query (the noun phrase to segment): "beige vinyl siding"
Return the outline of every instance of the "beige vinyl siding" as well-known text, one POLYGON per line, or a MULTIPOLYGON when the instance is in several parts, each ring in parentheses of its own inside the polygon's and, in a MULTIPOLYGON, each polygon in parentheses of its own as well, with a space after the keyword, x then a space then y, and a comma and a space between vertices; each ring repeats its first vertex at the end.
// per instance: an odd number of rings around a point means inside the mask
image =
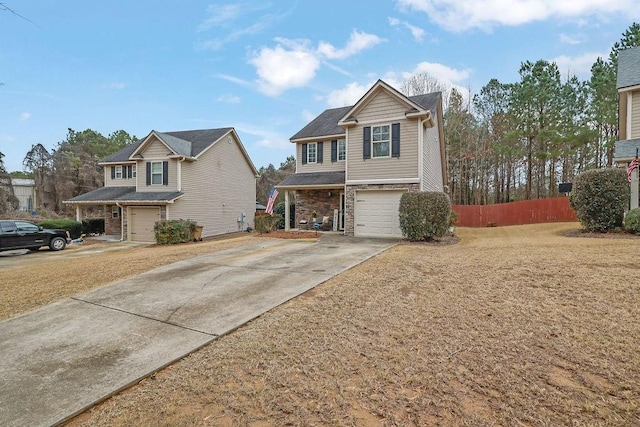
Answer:
POLYGON ((239 231, 240 227, 238 219, 243 212, 246 216, 244 228, 248 225, 254 228, 255 201, 255 177, 253 172, 236 141, 229 144, 226 135, 195 161, 185 161, 182 165, 182 189, 184 196, 177 200, 174 205, 169 205, 168 214, 168 219, 192 219, 202 226, 204 237, 239 231))
POLYGON ((149 142, 147 142, 140 153, 145 159, 151 159, 166 158, 170 155, 173 154, 169 148, 163 143, 156 138, 152 137, 149 142))
POLYGON ((439 132, 438 129, 438 121, 434 117, 435 127, 423 129, 423 164, 422 191, 443 191, 443 181, 441 161, 441 148, 438 139, 439 132))
POLYGON ((345 161, 341 161, 331 162, 331 143, 332 139, 328 140, 324 140, 312 141, 315 142, 323 142, 323 163, 302 164, 302 143, 297 143, 296 145, 297 173, 324 172, 335 171, 345 171, 345 161))
POLYGON ((143 149, 140 153, 143 157, 145 161, 138 162, 137 175, 137 191, 144 192, 151 192, 178 191, 178 172, 177 159, 169 159, 170 150, 161 142, 154 137, 143 149), (155 162, 162 162, 168 160, 168 185, 157 184, 153 185, 147 185, 146 180, 146 168, 148 163, 155 162))
POLYGON ((359 122, 380 121, 384 121, 391 117, 403 117, 405 113, 409 108, 406 104, 400 103, 397 98, 390 95, 387 91, 381 90, 365 105, 358 110, 355 114, 359 122))
POLYGON ((632 96, 631 105, 631 133, 627 139, 633 139, 640 138, 640 90, 638 91, 634 91, 629 95, 632 96))
MULTIPOLYGON (((111 179, 111 168, 118 165, 109 165, 104 167, 105 175, 105 187, 111 187, 136 186, 136 178, 121 178, 111 179)), ((123 170, 123 175, 126 174, 126 169, 125 171, 126 166, 130 166, 133 164, 129 163, 130 164, 122 164, 123 170)))
POLYGON ((349 129, 348 133, 347 154, 348 164, 346 181, 416 178, 419 176, 418 167, 418 120, 403 119, 394 121, 383 121, 373 124, 369 124, 365 126, 388 125, 400 122, 400 157, 376 158, 363 159, 363 125, 359 125, 349 129))

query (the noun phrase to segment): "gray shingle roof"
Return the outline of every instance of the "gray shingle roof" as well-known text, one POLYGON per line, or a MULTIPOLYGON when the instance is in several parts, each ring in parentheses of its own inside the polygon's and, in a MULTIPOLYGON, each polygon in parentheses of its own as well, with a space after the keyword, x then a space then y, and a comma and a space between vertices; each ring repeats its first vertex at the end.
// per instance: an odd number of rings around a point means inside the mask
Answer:
POLYGON ((640 46, 619 51, 618 56, 617 85, 617 89, 638 85, 640 84, 640 46))
POLYGON ((333 171, 331 172, 299 173, 290 175, 277 185, 277 187, 293 187, 306 186, 329 185, 341 186, 345 184, 345 171, 333 171))
POLYGON ((119 202, 123 203, 132 202, 144 202, 148 201, 155 202, 167 202, 176 199, 184 193, 178 191, 156 192, 136 192, 136 187, 102 187, 75 197, 65 202, 68 203, 76 203, 119 202))
POLYGON ((640 149, 640 138, 636 139, 624 140, 616 142, 614 148, 614 160, 619 159, 625 159, 632 158, 636 156, 636 149, 640 149))
MULTIPOLYGON (((183 131, 165 132, 155 132, 171 149, 179 155, 190 157, 195 157, 202 152, 225 134, 234 128, 228 127, 225 128, 183 131)), ((101 163, 124 162, 129 161, 130 156, 140 145, 146 138, 146 137, 101 160, 101 163)))
MULTIPOLYGON (((341 135, 345 134, 345 130, 338 125, 338 121, 354 106, 348 106, 332 109, 328 109, 323 112, 298 132, 289 139, 292 141, 299 139, 325 136, 332 135, 341 135)), ((419 105, 426 110, 429 110, 434 116, 437 112, 437 106, 441 96, 441 92, 432 93, 408 97, 411 101, 419 105)))

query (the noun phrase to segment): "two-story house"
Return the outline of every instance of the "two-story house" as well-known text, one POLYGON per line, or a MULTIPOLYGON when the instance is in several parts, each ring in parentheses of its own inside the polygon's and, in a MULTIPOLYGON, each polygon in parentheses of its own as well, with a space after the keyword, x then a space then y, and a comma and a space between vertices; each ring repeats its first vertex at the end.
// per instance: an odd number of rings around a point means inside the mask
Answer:
MULTIPOLYGON (((621 167, 626 167, 640 153, 640 47, 621 50, 618 54, 617 87, 619 97, 618 140, 615 145, 614 152, 614 161, 621 167)), ((632 179, 631 186, 631 201, 630 205, 632 209, 639 206, 639 189, 638 172, 636 168, 631 175, 632 179)))
POLYGON ((105 234, 120 236, 121 240, 154 242, 153 226, 158 220, 185 219, 195 220, 203 229, 203 237, 218 235, 244 230, 254 222, 255 206, 256 170, 234 128, 169 132, 152 131, 144 138, 103 159, 100 164, 104 169, 104 187, 75 197, 65 202, 76 207, 76 216, 79 221, 82 216, 82 209, 89 206, 103 206, 105 210, 105 234))
POLYGON ((373 237, 401 237, 398 209, 402 193, 409 191, 444 191, 447 177, 443 127, 442 98, 440 92, 407 97, 383 81, 379 79, 355 105, 326 110, 289 139, 296 145, 296 171, 276 186, 285 194, 285 225, 289 227, 289 202, 291 194, 295 194, 296 224, 312 224, 315 212, 316 222, 323 222, 335 230, 343 230, 346 235, 373 237))

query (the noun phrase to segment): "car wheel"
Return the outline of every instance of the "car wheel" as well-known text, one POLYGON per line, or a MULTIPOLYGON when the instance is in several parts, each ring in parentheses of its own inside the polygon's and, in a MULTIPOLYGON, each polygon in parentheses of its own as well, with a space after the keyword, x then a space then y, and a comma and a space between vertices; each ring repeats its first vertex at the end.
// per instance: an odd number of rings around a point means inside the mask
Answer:
POLYGON ((66 245, 66 240, 60 237, 55 237, 50 241, 49 248, 54 251, 59 251, 65 249, 66 245))

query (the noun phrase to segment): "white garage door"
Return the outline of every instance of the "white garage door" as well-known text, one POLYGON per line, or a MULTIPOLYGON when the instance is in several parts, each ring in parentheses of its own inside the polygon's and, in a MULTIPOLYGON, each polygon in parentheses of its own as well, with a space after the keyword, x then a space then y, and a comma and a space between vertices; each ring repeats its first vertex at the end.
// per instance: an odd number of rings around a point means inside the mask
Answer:
POLYGON ((129 223, 131 239, 132 241, 143 242, 154 242, 155 240, 153 229, 155 222, 160 220, 160 208, 156 207, 136 207, 130 209, 130 214, 129 223))
POLYGON ((398 211, 400 199, 404 191, 393 190, 383 191, 371 191, 362 190, 356 191, 355 198, 355 211, 354 216, 355 220, 354 235, 362 237, 402 237, 399 221, 399 216, 398 211))

